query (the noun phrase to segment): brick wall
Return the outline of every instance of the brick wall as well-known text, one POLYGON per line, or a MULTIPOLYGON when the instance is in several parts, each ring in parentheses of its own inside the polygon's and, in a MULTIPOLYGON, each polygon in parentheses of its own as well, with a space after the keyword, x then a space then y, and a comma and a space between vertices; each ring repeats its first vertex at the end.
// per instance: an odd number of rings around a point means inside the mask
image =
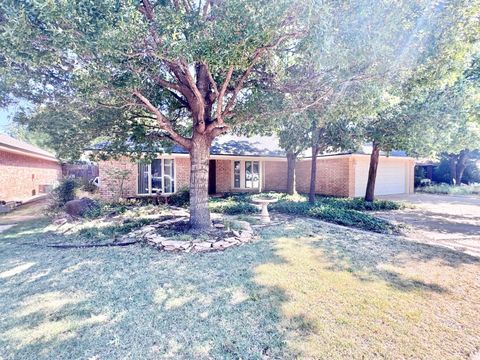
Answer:
POLYGON ((107 199, 115 198, 120 196, 118 179, 115 179, 112 175, 112 170, 118 169, 130 171, 130 174, 123 184, 124 197, 136 196, 137 190, 137 184, 138 168, 137 163, 126 157, 115 160, 99 161, 98 168, 100 183, 99 191, 102 198, 107 199))
MULTIPOLYGON (((131 175, 125 180, 123 185, 124 197, 132 197, 137 196, 137 188, 138 166, 137 162, 132 160, 127 157, 122 157, 121 159, 115 160, 102 161, 98 163, 98 167, 100 182, 100 194, 103 199, 111 199, 119 196, 118 186, 118 182, 113 179, 110 175, 111 168, 121 169, 130 171, 131 175)), ((190 162, 189 158, 175 158, 176 190, 189 186, 190 176, 190 162)))
POLYGON ((287 161, 264 161, 264 191, 274 191, 285 192, 287 189, 287 161))
MULTIPOLYGON (((317 177, 316 190, 318 194, 342 196, 353 196, 354 190, 354 182, 352 168, 352 159, 346 155, 345 157, 327 158, 317 160, 317 177)), ((102 197, 107 198, 114 196, 115 184, 109 181, 108 170, 114 167, 131 170, 132 174, 124 184, 125 196, 136 196, 137 190, 137 175, 138 168, 136 163, 130 161, 127 157, 119 160, 104 161, 99 163, 100 191, 102 197)), ((264 191, 286 191, 287 175, 287 161, 264 161, 264 182, 263 187, 264 191)), ((231 192, 231 177, 232 165, 231 160, 216 160, 216 192, 231 192)), ((307 160, 297 161, 296 173, 297 191, 301 193, 307 193, 309 189, 311 161, 307 160)), ((189 187, 190 173, 190 159, 185 157, 175 158, 176 184, 177 190, 185 186, 189 187)))
POLYGON ((177 158, 175 159, 176 179, 177 183, 176 188, 177 190, 182 188, 185 187, 189 187, 190 179, 190 159, 187 157, 183 158, 177 158))
POLYGON ((232 164, 231 160, 216 160, 216 192, 220 193, 223 192, 227 192, 231 191, 232 164))
MULTIPOLYGON (((353 196, 354 187, 353 183, 352 164, 350 157, 346 156, 344 157, 327 158, 317 159, 317 165, 316 188, 316 193, 319 194, 341 196, 353 196)), ((308 193, 310 184, 311 160, 302 160, 297 162, 296 169, 296 175, 297 191, 301 193, 308 193)))
POLYGON ((0 151, 0 200, 9 201, 15 200, 16 201, 26 200, 32 197, 34 191, 38 196, 41 185, 52 185, 61 179, 61 168, 60 164, 56 162, 8 152, 0 151))

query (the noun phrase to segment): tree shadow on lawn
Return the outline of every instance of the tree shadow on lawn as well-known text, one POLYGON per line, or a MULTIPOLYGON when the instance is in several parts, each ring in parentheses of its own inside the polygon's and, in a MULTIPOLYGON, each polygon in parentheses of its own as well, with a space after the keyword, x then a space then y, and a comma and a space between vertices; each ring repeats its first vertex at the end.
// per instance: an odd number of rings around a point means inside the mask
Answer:
POLYGON ((377 213, 375 215, 380 218, 396 221, 401 223, 405 223, 412 226, 416 229, 427 231, 434 233, 449 234, 453 236, 458 233, 471 236, 480 234, 480 226, 478 223, 478 217, 474 215, 461 215, 447 214, 420 209, 415 209, 415 211, 400 211, 377 213))
POLYGON ((136 246, 125 248, 71 249, 63 250, 16 245, 15 242, 42 243, 41 228, 26 225, 7 235, 7 239, 0 240, 0 299, 2 318, 0 325, 0 357, 28 359, 99 358, 122 358, 139 359, 165 357, 186 358, 239 358, 284 357, 288 350, 284 332, 309 327, 307 320, 297 317, 290 322, 287 330, 282 321, 281 304, 287 300, 283 289, 259 285, 255 278, 255 268, 266 263, 273 264, 283 262, 275 254, 270 242, 262 240, 220 253, 196 254, 172 254, 159 252, 148 247, 136 246))
POLYGON ((257 281, 264 286, 277 287, 284 290, 287 299, 281 304, 284 317, 292 319, 297 316, 310 325, 303 337, 287 335, 288 347, 307 358, 370 358, 375 356, 390 358, 468 358, 480 340, 478 333, 480 306, 476 300, 480 294, 478 284, 480 259, 442 247, 411 242, 398 237, 362 232, 329 225, 319 221, 293 217, 283 232, 277 228, 266 230, 266 237, 278 238, 275 245, 275 254, 284 260, 277 264, 262 264, 257 267, 257 281))
POLYGON ((312 246, 321 249, 324 257, 330 262, 330 269, 337 271, 347 271, 364 281, 374 281, 381 278, 394 288, 406 291, 423 290, 440 293, 448 291, 442 284, 416 279, 414 273, 410 274, 416 266, 419 269, 423 267, 427 268, 431 265, 445 267, 456 268, 466 265, 480 264, 480 258, 444 247, 407 240, 398 236, 382 235, 351 231, 347 232, 341 229, 333 229, 327 232, 333 235, 340 233, 340 236, 330 236, 326 239, 317 240, 312 242, 312 246))
POLYGON ((289 224, 262 229, 263 239, 222 253, 194 254, 171 254, 136 245, 126 248, 71 249, 63 250, 17 245, 16 242, 43 243, 45 236, 56 236, 58 241, 68 242, 68 237, 49 233, 39 234, 41 228, 24 226, 18 235, 14 229, 0 243, 0 308, 3 317, 0 323, 0 356, 7 358, 36 359, 67 358, 80 359, 94 357, 112 359, 121 358, 138 359, 166 357, 183 358, 226 358, 353 357, 367 356, 373 353, 387 354, 404 349, 406 353, 422 346, 423 333, 414 334, 419 342, 413 349, 410 340, 397 339, 398 334, 407 333, 402 324, 416 321, 417 314, 411 306, 421 299, 415 290, 438 295, 448 294, 448 287, 398 271, 416 264, 438 263, 455 269, 465 265, 477 264, 478 259, 448 249, 403 241, 398 238, 333 227, 318 221, 293 218, 289 224), (380 335, 369 341, 368 347, 363 343, 372 331, 380 335))

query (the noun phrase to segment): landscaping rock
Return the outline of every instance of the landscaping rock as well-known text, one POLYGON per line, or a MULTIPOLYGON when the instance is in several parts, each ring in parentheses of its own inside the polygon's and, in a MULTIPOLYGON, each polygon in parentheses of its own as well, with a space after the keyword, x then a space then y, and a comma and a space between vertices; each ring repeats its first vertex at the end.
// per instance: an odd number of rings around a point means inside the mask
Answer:
POLYGON ((138 230, 140 233, 145 234, 151 233, 156 231, 156 227, 153 225, 147 225, 145 226, 144 226, 138 230))
POLYGON ((169 240, 165 240, 161 242, 161 244, 165 250, 170 251, 180 250, 184 250, 188 249, 191 245, 191 243, 190 242, 182 241, 169 240))
POLYGON ((252 240, 254 235, 253 232, 249 231, 242 231, 240 234, 240 240, 244 242, 252 240))
POLYGON ((173 237, 169 237, 165 234, 171 234, 173 230, 183 235, 184 228, 183 224, 187 222, 188 218, 184 216, 176 216, 172 217, 169 215, 150 224, 130 232, 126 237, 137 239, 141 239, 148 244, 155 247, 160 250, 166 251, 185 252, 185 253, 192 252, 221 251, 229 247, 238 246, 251 241, 255 237, 252 228, 248 222, 244 221, 235 221, 235 227, 241 229, 240 231, 234 230, 228 230, 223 223, 223 218, 220 220, 214 219, 212 228, 198 236, 185 236, 186 240, 178 240, 173 237), (162 228, 168 231, 166 233, 162 232, 162 228))
POLYGON ((194 244, 193 250, 196 251, 200 252, 204 251, 208 251, 212 250, 212 244, 208 242, 202 242, 194 244))
POLYGON ((99 207, 99 204, 95 201, 89 198, 84 197, 84 198, 68 201, 65 205, 65 212, 68 214, 72 216, 79 217, 84 216, 87 212, 99 207))
POLYGON ((223 241, 225 241, 236 244, 240 243, 238 239, 235 237, 231 237, 227 238, 223 241))
POLYGON ((165 226, 169 226, 177 224, 182 222, 186 222, 189 220, 185 217, 177 217, 179 218, 174 218, 161 221, 155 225, 158 227, 165 226))
POLYGON ((160 246, 162 245, 162 241, 163 242, 166 240, 165 237, 164 237, 160 235, 155 235, 153 236, 149 236, 147 239, 148 242, 155 245, 160 246))
POLYGON ((84 198, 73 200, 68 201, 65 205, 65 211, 68 215, 75 216, 82 216, 84 215, 89 211, 99 207, 98 203, 94 200, 84 197, 84 198))

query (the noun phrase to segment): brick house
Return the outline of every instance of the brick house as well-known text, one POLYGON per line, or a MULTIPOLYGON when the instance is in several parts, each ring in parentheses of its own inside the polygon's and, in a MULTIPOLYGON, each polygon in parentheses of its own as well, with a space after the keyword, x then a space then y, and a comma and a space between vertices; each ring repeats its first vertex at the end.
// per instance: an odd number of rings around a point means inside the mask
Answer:
MULTIPOLYGON (((279 148, 277 139, 270 137, 245 137, 223 136, 214 141, 211 150, 209 168, 209 193, 239 192, 286 191, 287 185, 287 161, 284 151, 279 148)), ((103 198, 111 198, 115 193, 118 182, 110 178, 111 169, 123 169, 130 173, 123 183, 124 196, 130 197, 149 196, 159 193, 166 195, 171 194, 184 187, 189 187, 190 169, 189 155, 182 147, 174 146, 171 153, 159 155, 157 159, 148 164, 134 162, 126 157, 120 159, 99 162, 99 178, 100 192, 103 198)), ((321 155, 317 161, 316 192, 320 194, 347 197, 363 196, 365 192, 370 158, 368 154, 346 153, 321 155)), ((404 156, 380 156, 375 193, 379 195, 413 193, 414 159, 404 156)), ((296 165, 296 174, 297 192, 307 193, 309 189, 311 160, 307 157, 300 157, 296 165)))
POLYGON ((56 182, 60 180, 62 175, 60 162, 56 159, 54 155, 44 150, 24 142, 15 139, 6 135, 0 134, 0 201, 25 201, 49 191, 56 182))

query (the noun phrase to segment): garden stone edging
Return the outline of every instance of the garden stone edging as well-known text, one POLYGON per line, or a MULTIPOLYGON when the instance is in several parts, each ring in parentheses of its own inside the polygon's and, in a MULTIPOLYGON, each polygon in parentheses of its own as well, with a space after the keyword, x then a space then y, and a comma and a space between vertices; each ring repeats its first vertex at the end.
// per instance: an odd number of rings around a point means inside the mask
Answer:
POLYGON ((163 251, 180 252, 199 252, 222 251, 228 248, 241 245, 250 242, 256 237, 251 225, 247 221, 235 220, 229 219, 229 222, 235 224, 240 230, 238 231, 226 229, 225 225, 221 223, 214 223, 212 228, 216 230, 216 235, 225 235, 221 238, 209 239, 176 240, 158 233, 157 232, 158 228, 187 222, 189 220, 185 217, 178 217, 143 226, 123 236, 121 241, 125 241, 135 239, 146 242, 149 245, 163 251))

